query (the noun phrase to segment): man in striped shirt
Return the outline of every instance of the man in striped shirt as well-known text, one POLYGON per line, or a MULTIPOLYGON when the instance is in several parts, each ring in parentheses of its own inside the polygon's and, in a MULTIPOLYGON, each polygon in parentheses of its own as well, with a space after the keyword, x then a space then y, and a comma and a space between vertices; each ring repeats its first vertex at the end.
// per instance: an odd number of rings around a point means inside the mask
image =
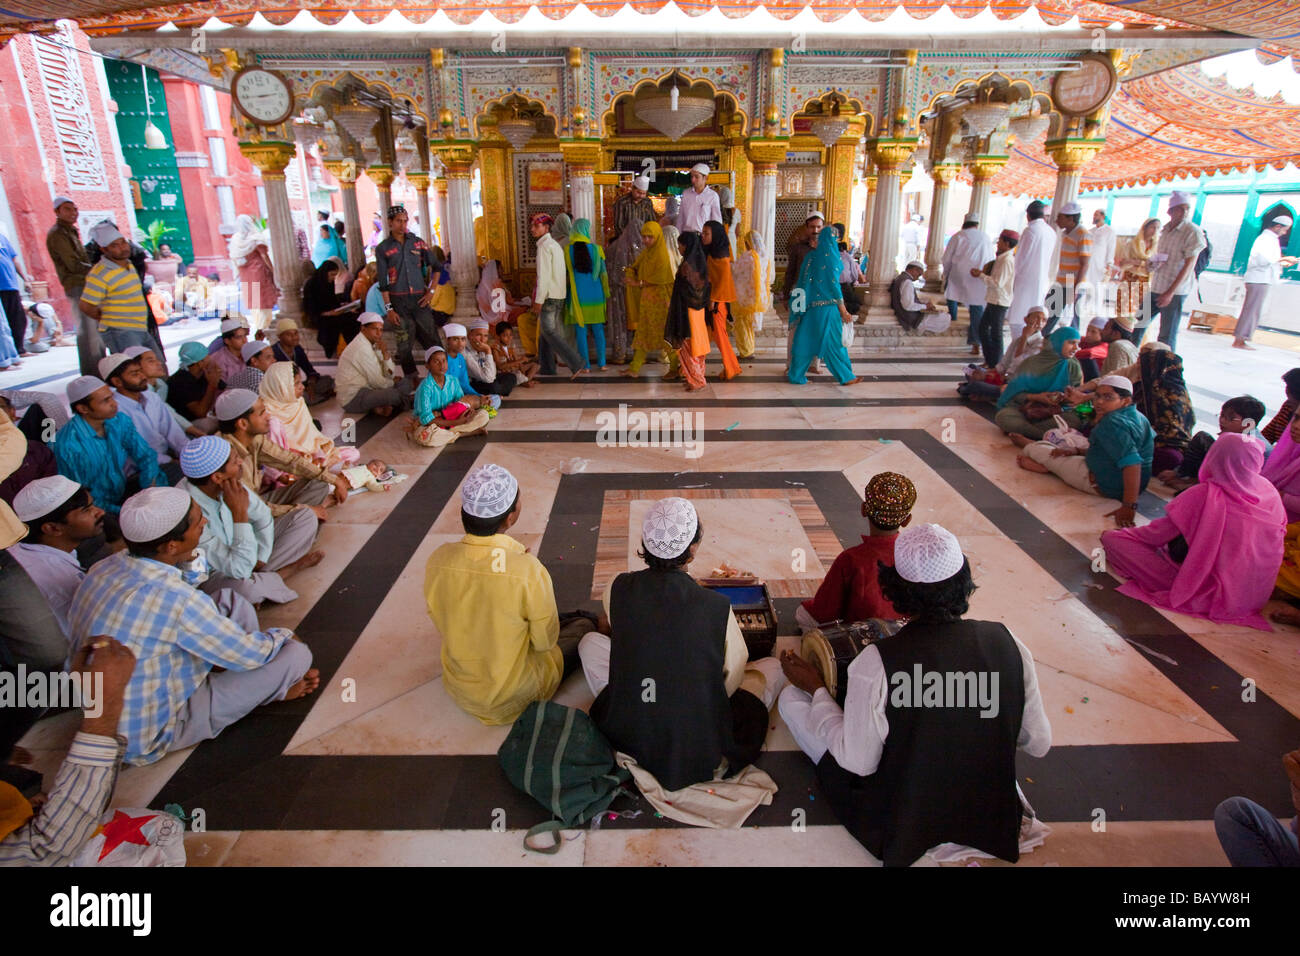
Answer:
POLYGON ((102 339, 112 352, 120 352, 137 345, 157 350, 157 345, 148 329, 149 314, 140 278, 130 259, 130 243, 111 223, 101 222, 92 229, 92 237, 103 253, 102 258, 88 272, 80 303, 81 311, 98 322, 102 339))
POLYGON ((1057 227, 1061 229, 1059 262, 1056 284, 1047 297, 1049 320, 1042 334, 1047 335, 1053 330, 1060 318, 1067 302, 1072 304, 1073 314, 1072 326, 1079 329, 1079 317, 1080 295, 1088 276, 1091 258, 1091 238, 1088 231, 1081 223, 1081 205, 1073 201, 1063 205, 1056 218, 1057 227))
POLYGON ((187 583, 179 566, 192 562, 206 522, 198 505, 183 488, 149 488, 127 500, 121 512, 121 530, 129 548, 94 564, 74 599, 70 617, 74 643, 79 645, 98 635, 115 638, 132 650, 138 662, 125 696, 119 730, 127 739, 125 762, 136 765, 153 763, 168 753, 210 739, 260 705, 306 696, 319 686, 319 671, 310 668, 312 652, 287 629, 247 630, 247 616, 239 623, 223 615, 210 597, 187 583))

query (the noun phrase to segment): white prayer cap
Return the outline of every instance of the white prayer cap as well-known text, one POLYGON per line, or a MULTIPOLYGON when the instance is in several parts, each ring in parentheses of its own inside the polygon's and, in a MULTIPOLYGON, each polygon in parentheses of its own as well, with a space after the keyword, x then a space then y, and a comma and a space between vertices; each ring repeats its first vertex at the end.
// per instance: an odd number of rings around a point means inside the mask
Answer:
POLYGON ((691 168, 691 172, 696 172, 707 177, 710 173, 710 169, 706 163, 697 163, 691 168))
POLYGON ((99 360, 97 367, 99 373, 99 377, 106 382, 121 366, 133 360, 133 358, 124 352, 113 353, 99 360))
POLYGON ((69 383, 66 390, 66 396, 70 405, 80 402, 101 388, 107 387, 105 382, 94 376, 80 376, 69 383))
POLYGON ((215 435, 206 435, 187 442, 180 455, 180 467, 186 478, 206 478, 215 473, 225 466, 232 452, 232 446, 222 437, 215 435))
POLYGON ((41 303, 36 303, 34 307, 38 315, 45 319, 52 319, 56 317, 56 312, 50 304, 43 302, 41 303))
POLYGON ((911 221, 916 222, 922 222, 922 216, 918 213, 916 213, 911 216, 911 221))
POLYGON ((959 542, 953 534, 937 524, 925 524, 904 529, 895 541, 894 568, 903 579, 915 583, 935 583, 947 580, 960 571, 965 560, 959 542))
POLYGON ((153 351, 149 348, 144 346, 133 346, 124 350, 123 354, 132 359, 137 359, 147 353, 153 351))
POLYGON ((276 324, 276 330, 277 334, 282 334, 288 331, 298 330, 300 327, 296 321, 291 318, 283 317, 278 320, 276 324))
POLYGON ((55 196, 52 202, 53 209, 57 212, 58 208, 65 203, 75 203, 70 197, 63 195, 55 196))
POLYGON ((214 413, 219 421, 232 421, 244 415, 253 408, 258 400, 258 394, 247 389, 231 388, 224 391, 216 400, 214 407, 214 413))
POLYGON ((35 520, 49 514, 65 503, 80 489, 81 485, 61 474, 34 480, 21 489, 13 499, 13 508, 19 520, 26 522, 35 520))
POLYGON ((1289 228, 1293 223, 1292 218, 1284 215, 1274 218, 1269 225, 1273 226, 1280 225, 1289 228))
POLYGON ((245 320, 241 317, 233 317, 223 320, 220 326, 220 331, 223 335, 247 327, 245 320))
POLYGON ((474 517, 489 519, 503 516, 511 510, 518 492, 518 482, 509 471, 496 464, 485 464, 473 470, 465 479, 461 490, 462 508, 468 514, 474 517))
POLYGON ((977 211, 973 211, 966 214, 964 218, 964 223, 972 223, 979 224, 981 220, 980 213, 977 211))
POLYGON ((357 318, 360 325, 376 324, 382 324, 384 320, 381 316, 373 312, 364 312, 357 318))
POLYGON ((444 336, 448 338, 457 336, 464 337, 468 334, 464 325, 457 323, 448 323, 442 327, 444 336))
POLYGON ((119 518, 120 527, 124 538, 129 542, 142 543, 154 541, 172 531, 189 512, 192 500, 188 492, 183 489, 174 487, 149 487, 128 498, 122 506, 119 518))
POLYGON ((925 267, 924 263, 918 260, 912 260, 907 264, 906 268, 910 269, 913 268, 918 268, 924 271, 925 267))
POLYGON ((1116 389, 1120 389, 1128 393, 1132 393, 1134 389, 1134 383, 1124 376, 1116 374, 1111 374, 1100 378, 1096 381, 1098 386, 1105 385, 1116 389))
POLYGON ((245 362, 265 349, 271 348, 271 343, 267 340, 263 340, 259 341, 254 339, 247 342, 241 347, 241 357, 245 362))
POLYGON ((650 178, 646 175, 641 175, 634 178, 633 183, 634 187, 643 191, 648 191, 650 184, 650 178))
POLYGON ((1104 316, 1098 316, 1091 319, 1089 323, 1090 327, 1095 327, 1099 329, 1105 328, 1108 322, 1108 318, 1104 316))
POLYGON ((91 238, 101 249, 105 249, 116 240, 125 238, 121 232, 113 224, 106 222, 101 222, 91 228, 91 238))
POLYGON ((1069 216, 1078 216, 1082 214, 1082 209, 1079 203, 1074 200, 1065 204, 1060 209, 1058 213, 1069 216))
POLYGON ((1169 210, 1181 205, 1186 206, 1191 206, 1191 197, 1186 191, 1173 191, 1170 196, 1168 206, 1169 210))
POLYGON ((824 216, 820 210, 816 210, 806 215, 805 224, 813 219, 820 219, 825 220, 824 216))
POLYGON ((445 354, 445 349, 439 345, 435 345, 426 349, 426 362, 436 353, 441 352, 445 354))
POLYGON ((490 330, 490 324, 484 319, 480 317, 480 318, 473 320, 468 327, 469 330, 490 330))
POLYGON ((696 510, 689 500, 678 497, 670 497, 654 502, 643 521, 642 532, 643 543, 647 552, 656 557, 667 560, 679 557, 686 551, 694 540, 699 521, 696 510))

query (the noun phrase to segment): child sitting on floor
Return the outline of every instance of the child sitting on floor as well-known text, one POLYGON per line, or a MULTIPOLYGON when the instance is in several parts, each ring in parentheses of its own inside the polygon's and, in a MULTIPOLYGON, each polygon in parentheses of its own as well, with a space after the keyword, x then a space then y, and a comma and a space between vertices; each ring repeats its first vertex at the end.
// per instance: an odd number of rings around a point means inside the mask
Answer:
MULTIPOLYGON (((1253 396, 1244 395, 1230 399, 1223 404, 1219 416, 1220 434, 1242 434, 1256 438, 1264 444, 1265 461, 1273 446, 1263 439, 1258 430, 1266 412, 1265 405, 1253 396)), ((1182 461, 1176 469, 1168 469, 1157 475, 1160 481, 1177 491, 1182 491, 1198 483, 1199 468, 1216 437, 1207 432, 1201 431, 1195 434, 1189 442, 1182 461)))

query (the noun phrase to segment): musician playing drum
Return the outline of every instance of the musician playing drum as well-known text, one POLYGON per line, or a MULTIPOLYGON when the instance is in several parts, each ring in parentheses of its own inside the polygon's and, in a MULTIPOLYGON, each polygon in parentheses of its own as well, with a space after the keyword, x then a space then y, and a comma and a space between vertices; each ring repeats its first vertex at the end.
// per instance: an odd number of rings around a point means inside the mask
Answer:
POLYGON ((795 621, 805 631, 824 623, 840 620, 849 622, 866 621, 874 618, 892 620, 900 617, 880 590, 877 565, 894 565, 894 545, 900 529, 909 524, 917 496, 913 483, 900 473, 884 472, 873 476, 866 486, 861 514, 868 520, 870 534, 862 536, 862 543, 843 551, 832 564, 814 597, 803 602, 796 610, 795 621))
POLYGON ((790 684, 779 697, 779 711, 801 749, 817 764, 818 782, 840 821, 885 866, 909 866, 932 848, 972 848, 1012 862, 1018 860, 1022 811, 1015 766, 1017 747, 1038 758, 1048 753, 1052 734, 1041 700, 1033 660, 1028 650, 1000 623, 963 620, 974 588, 969 565, 956 538, 941 526, 929 524, 901 531, 895 544, 895 565, 879 569, 882 592, 909 623, 893 636, 865 647, 848 668, 848 689, 843 710, 827 692, 817 668, 790 652, 782 653, 782 665, 790 684))

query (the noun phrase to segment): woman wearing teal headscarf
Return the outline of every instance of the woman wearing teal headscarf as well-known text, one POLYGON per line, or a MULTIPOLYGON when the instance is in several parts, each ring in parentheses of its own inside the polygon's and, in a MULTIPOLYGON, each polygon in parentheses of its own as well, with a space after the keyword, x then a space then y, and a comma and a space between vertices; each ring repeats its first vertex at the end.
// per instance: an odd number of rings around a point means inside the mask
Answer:
POLYGON ((569 236, 569 244, 563 249, 568 281, 568 294, 566 302, 566 324, 574 327, 577 350, 587 368, 591 367, 588 355, 587 329, 592 330, 599 369, 606 369, 605 313, 609 292, 606 264, 603 250, 591 240, 589 219, 579 218, 573 223, 569 236))
POLYGON ((800 313, 793 337, 788 380, 794 384, 805 384, 807 369, 819 355, 825 362, 827 369, 844 385, 854 384, 861 380, 854 374, 842 337, 843 324, 853 320, 844 306, 839 278, 842 267, 840 252, 833 233, 824 229, 813 241, 817 243, 805 256, 800 268, 797 283, 791 295, 791 313, 800 313))
POLYGON ((1037 406, 1049 406, 1051 410, 1056 410, 1071 427, 1078 428, 1082 421, 1073 410, 1060 406, 1067 385, 1077 387, 1083 382, 1082 368, 1073 356, 1078 347, 1079 331, 1070 327, 1059 327, 1052 332, 1042 350, 1024 361, 999 398, 995 422, 1006 434, 1021 435, 1034 440, 1042 440, 1047 431, 1057 426, 1052 414, 1030 420, 1025 414, 1025 405, 1032 402, 1037 406))
POLYGON ((346 246, 333 227, 323 220, 319 225, 319 236, 313 248, 312 257, 313 264, 318 267, 329 258, 338 257, 342 262, 347 263, 347 251, 346 246))

